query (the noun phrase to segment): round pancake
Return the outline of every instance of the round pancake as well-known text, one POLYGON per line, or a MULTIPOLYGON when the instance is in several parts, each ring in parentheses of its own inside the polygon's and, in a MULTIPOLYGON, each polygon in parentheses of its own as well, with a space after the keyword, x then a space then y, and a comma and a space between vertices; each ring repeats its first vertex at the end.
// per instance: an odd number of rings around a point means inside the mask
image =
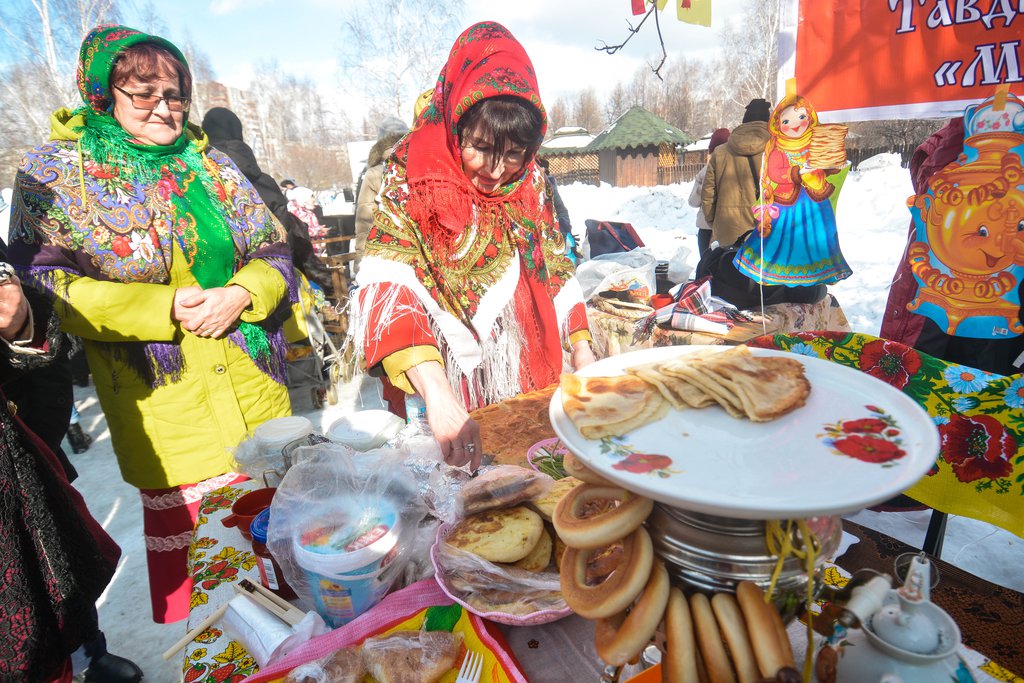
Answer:
POLYGON ((546 569, 549 565, 551 560, 553 544, 550 534, 545 530, 543 530, 540 538, 533 550, 520 560, 513 564, 517 568, 532 572, 540 572, 546 569))
POLYGON ((491 562, 515 562, 527 556, 537 545, 543 532, 543 520, 537 513, 523 506, 518 506, 510 508, 489 510, 469 517, 460 522, 447 537, 446 542, 452 546, 471 553, 491 562))
POLYGON ((557 480, 545 494, 530 501, 530 505, 537 510, 545 520, 550 521, 555 508, 560 500, 576 486, 582 483, 578 478, 568 476, 561 479, 557 480))

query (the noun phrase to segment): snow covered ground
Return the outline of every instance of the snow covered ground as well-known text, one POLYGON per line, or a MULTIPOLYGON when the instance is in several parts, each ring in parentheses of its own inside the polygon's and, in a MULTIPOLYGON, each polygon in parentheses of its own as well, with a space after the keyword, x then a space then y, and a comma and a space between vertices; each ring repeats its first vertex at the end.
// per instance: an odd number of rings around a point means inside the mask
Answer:
MULTIPOLYGON (((96 439, 89 451, 73 457, 81 476, 77 482, 93 513, 124 549, 117 575, 100 602, 100 617, 111 651, 133 658, 145 670, 147 681, 172 683, 181 679, 181 657, 163 661, 159 655, 184 633, 184 624, 158 625, 151 622, 141 521, 141 506, 137 490, 121 481, 103 415, 91 387, 75 390, 85 429, 96 439)), ((867 161, 845 181, 837 212, 842 249, 855 274, 832 288, 855 330, 877 335, 888 286, 902 252, 909 216, 905 202, 911 191, 909 176, 896 155, 883 155, 867 161)), ((670 259, 681 246, 691 250, 689 264, 696 265, 695 210, 687 205, 691 183, 650 188, 618 188, 569 185, 560 189, 578 234, 582 232, 584 218, 631 222, 659 259, 670 259)), ((1012 534, 974 520, 953 517, 948 523, 943 558, 977 575, 1017 590, 1024 590, 1024 578, 1017 569, 1024 559, 1024 541, 1012 534)), ((864 511, 850 517, 854 520, 920 547, 928 521, 928 513, 875 513, 864 511)), ((371 407, 376 398, 372 387, 348 386, 336 406, 306 414, 323 428, 352 406, 371 407)))

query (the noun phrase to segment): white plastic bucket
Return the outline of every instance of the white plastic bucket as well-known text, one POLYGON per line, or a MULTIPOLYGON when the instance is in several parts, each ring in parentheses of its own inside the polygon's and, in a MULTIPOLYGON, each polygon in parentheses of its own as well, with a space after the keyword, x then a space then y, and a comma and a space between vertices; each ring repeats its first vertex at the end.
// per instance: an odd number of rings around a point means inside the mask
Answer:
POLYGON ((396 552, 399 533, 399 520, 396 509, 385 499, 374 501, 354 501, 349 509, 339 510, 334 514, 312 520, 304 532, 293 538, 293 549, 296 562, 303 570, 317 612, 334 628, 347 623, 382 599, 390 583, 380 578, 396 552))
POLYGON ((256 427, 253 433, 253 437, 263 453, 278 460, 282 459, 282 451, 285 446, 312 433, 313 425, 309 419, 301 416, 290 416, 286 417, 273 418, 256 427))

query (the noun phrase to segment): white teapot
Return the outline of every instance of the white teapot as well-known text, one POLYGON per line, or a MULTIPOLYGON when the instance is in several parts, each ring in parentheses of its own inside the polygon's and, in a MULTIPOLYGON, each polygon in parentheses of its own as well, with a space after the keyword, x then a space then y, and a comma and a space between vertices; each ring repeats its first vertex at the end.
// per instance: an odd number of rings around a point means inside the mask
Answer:
POLYGON ((835 681, 839 683, 934 683, 938 681, 954 681, 958 683, 975 683, 970 670, 957 653, 962 639, 960 631, 954 620, 942 609, 930 601, 931 564, 922 552, 912 559, 904 584, 897 590, 892 589, 890 576, 879 576, 854 589, 841 623, 859 624, 860 628, 852 628, 834 646, 838 652, 835 681))

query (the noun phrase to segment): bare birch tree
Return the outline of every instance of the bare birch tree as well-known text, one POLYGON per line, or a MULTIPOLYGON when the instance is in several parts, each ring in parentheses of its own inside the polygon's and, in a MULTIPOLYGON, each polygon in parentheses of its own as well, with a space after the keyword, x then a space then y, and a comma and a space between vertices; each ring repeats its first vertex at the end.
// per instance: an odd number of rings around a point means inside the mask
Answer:
POLYGON ((463 0, 436 2, 432 0, 382 0, 372 3, 352 3, 342 27, 342 61, 344 68, 343 80, 355 92, 363 94, 371 100, 371 114, 379 119, 392 114, 404 120, 411 119, 412 104, 419 93, 433 86, 449 49, 462 28, 463 0))
POLYGON ((602 108, 597 96, 596 91, 592 88, 587 88, 581 92, 573 108, 573 117, 574 125, 582 127, 593 133, 599 132, 604 126, 604 120, 602 108))
POLYGON ((116 21, 118 17, 116 0, 32 0, 18 3, 0 3, 0 32, 2 47, 0 53, 6 56, 9 66, 0 85, 0 186, 12 183, 21 154, 48 137, 50 113, 62 106, 76 106, 80 101, 75 82, 75 71, 80 43, 88 30, 100 23, 116 21))
POLYGON ((741 110, 751 99, 762 98, 772 102, 776 100, 778 63, 778 35, 781 19, 780 0, 764 0, 748 4, 738 24, 729 24, 722 32, 722 57, 719 63, 718 73, 722 79, 723 91, 727 94, 732 105, 729 110, 741 110))

